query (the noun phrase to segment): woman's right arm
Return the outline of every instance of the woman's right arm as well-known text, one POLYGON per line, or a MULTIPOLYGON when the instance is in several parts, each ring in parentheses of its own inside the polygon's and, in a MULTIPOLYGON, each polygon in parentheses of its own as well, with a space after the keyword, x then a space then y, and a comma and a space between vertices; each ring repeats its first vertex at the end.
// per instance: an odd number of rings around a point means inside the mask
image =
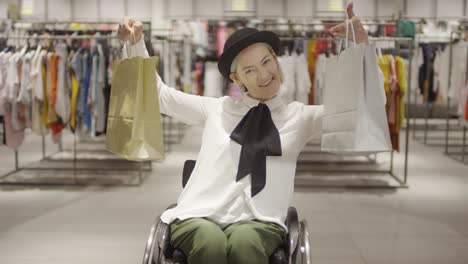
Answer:
MULTIPOLYGON (((188 94, 167 86, 156 72, 156 87, 158 90, 160 109, 161 113, 168 115, 181 121, 187 124, 203 124, 207 117, 209 112, 215 109, 219 102, 217 98, 205 97, 188 94)), ((145 58, 149 57, 144 41, 142 34, 136 44, 127 47, 130 42, 126 42, 122 51, 122 59, 140 56, 145 58)))

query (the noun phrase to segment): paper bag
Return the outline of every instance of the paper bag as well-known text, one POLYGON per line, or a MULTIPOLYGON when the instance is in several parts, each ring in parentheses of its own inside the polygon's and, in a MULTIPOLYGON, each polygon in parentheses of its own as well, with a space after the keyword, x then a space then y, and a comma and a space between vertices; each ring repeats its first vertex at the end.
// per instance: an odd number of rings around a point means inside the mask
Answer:
POLYGON ((128 59, 115 61, 113 74, 107 127, 106 144, 108 150, 126 159, 138 161, 151 160, 156 160, 164 158, 163 132, 162 130, 161 119, 158 96, 156 86, 156 76, 155 72, 158 62, 158 57, 145 58, 141 57, 135 57, 128 59))
POLYGON ((324 114, 322 126, 322 136, 321 149, 325 151, 343 154, 364 154, 391 151, 391 145, 385 105, 386 99, 380 70, 377 64, 374 45, 368 45, 363 43, 349 47, 336 56, 329 58, 326 65, 324 96, 324 114))

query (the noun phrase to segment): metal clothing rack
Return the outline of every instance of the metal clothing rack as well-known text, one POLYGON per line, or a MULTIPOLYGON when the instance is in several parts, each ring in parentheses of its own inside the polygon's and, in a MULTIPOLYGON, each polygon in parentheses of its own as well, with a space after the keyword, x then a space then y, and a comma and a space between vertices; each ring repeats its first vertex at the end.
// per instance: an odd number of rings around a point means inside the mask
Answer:
MULTIPOLYGON (((90 183, 85 183, 78 180, 77 175, 78 172, 95 172, 99 175, 103 172, 114 172, 121 171, 138 172, 138 182, 136 185, 141 185, 144 179, 143 171, 152 171, 152 162, 138 162, 138 168, 124 167, 115 166, 126 160, 115 158, 102 160, 94 159, 79 159, 77 155, 78 154, 77 143, 77 136, 74 132, 73 141, 73 159, 54 159, 53 156, 58 153, 63 152, 62 142, 59 143, 59 150, 52 155, 46 156, 45 136, 42 136, 42 159, 38 162, 41 163, 47 161, 72 162, 72 166, 64 166, 51 168, 43 166, 25 166, 21 167, 19 164, 19 153, 18 149, 14 149, 15 165, 15 169, 0 176, 0 185, 67 185, 71 183, 67 183, 52 181, 48 182, 34 181, 8 181, 7 178, 21 171, 69 171, 73 172, 73 185, 87 185, 90 183), (114 166, 105 168, 100 167, 84 168, 78 166, 78 162, 82 161, 89 162, 102 162, 107 161, 112 162, 114 166)), ((15 39, 112 39, 116 36, 106 35, 46 35, 25 35, 21 36, 15 35, 11 36, 5 35, 0 35, 0 39, 10 38, 15 39)), ((134 185, 136 184, 124 184, 127 185, 134 185)))
MULTIPOLYGON (((430 104, 427 99, 429 93, 428 89, 424 89, 423 97, 424 101, 423 108, 424 106, 424 123, 422 127, 418 127, 416 116, 412 116, 413 121, 412 124, 412 138, 417 141, 426 145, 431 146, 437 146, 439 147, 444 146, 444 142, 441 142, 446 138, 441 135, 434 135, 434 132, 443 132, 447 129, 440 124, 441 127, 431 127, 428 120, 439 120, 443 121, 446 116, 438 118, 430 117, 436 107, 434 104, 430 104), (421 136, 417 135, 417 131, 422 131, 423 135, 421 136)), ((443 36, 416 36, 416 43, 439 44, 450 44, 450 38, 443 36)), ((413 96, 413 101, 409 101, 410 105, 415 108, 421 105, 417 104, 418 91, 416 90, 413 96)), ((427 63, 426 72, 426 76, 430 77, 429 76, 431 65, 430 59, 427 63)), ((450 110, 447 104, 447 111, 446 115, 449 115, 450 110)))
MULTIPOLYGON (((370 169, 348 170, 343 169, 341 170, 335 168, 331 169, 308 169, 307 172, 347 173, 368 174, 384 174, 388 175, 398 183, 396 185, 384 184, 355 184, 335 185, 321 184, 318 186, 312 185, 312 187, 346 187, 369 188, 408 188, 408 164, 409 144, 410 110, 407 103, 406 106, 406 114, 405 139, 404 162, 404 168, 403 175, 398 175, 394 169, 394 151, 390 151, 390 162, 388 170, 370 169)), ((406 44, 409 48, 409 75, 411 75, 411 71, 413 50, 413 38, 395 37, 381 37, 379 38, 369 38, 370 43, 375 42, 392 41, 394 42, 398 53, 400 52, 399 48, 399 44, 406 44)), ((303 163, 309 163, 312 165, 323 164, 327 167, 338 167, 341 165, 345 165, 356 164, 352 162, 347 162, 337 161, 332 165, 330 162, 307 160, 303 163)), ((362 163, 359 165, 372 164, 376 163, 376 155, 374 158, 368 157, 367 163, 362 163)), ((313 38, 310 40, 329 40, 334 38, 318 37, 320 38, 313 38)), ((407 78, 408 87, 411 87, 411 78, 407 78)), ((321 151, 312 151, 311 153, 321 154, 326 153, 321 151)), ((408 101, 410 99, 410 94, 408 91, 406 95, 408 101)), ((308 188, 310 186, 306 184, 308 188)))
MULTIPOLYGON (((450 120, 452 116, 458 116, 458 114, 450 112, 450 106, 451 100, 450 96, 447 96, 447 113, 446 120, 445 139, 445 143, 444 154, 451 158, 464 164, 468 164, 468 159, 465 158, 468 156, 468 149, 467 151, 468 146, 466 141, 467 133, 467 128, 468 124, 461 124, 462 128, 461 130, 462 136, 462 140, 461 144, 450 144, 450 139, 449 135, 451 131, 450 120), (452 152, 450 147, 461 148, 461 150, 452 152)), ((468 33, 468 31, 460 30, 451 32, 450 39, 449 50, 450 48, 449 67, 449 90, 452 84, 451 81, 452 81, 451 77, 453 69, 452 63, 453 47, 454 34, 459 33, 464 34, 468 33)), ((468 100, 465 98, 461 98, 461 100, 468 100)), ((468 60, 467 63, 466 61, 468 71, 468 60)), ((457 130, 460 131, 460 129, 457 130)))
MULTIPOLYGON (((181 142, 182 138, 183 138, 186 126, 182 123, 175 120, 171 117, 167 115, 161 115, 162 124, 163 128, 164 140, 166 151, 169 152, 172 150, 172 146, 181 142)), ((182 44, 186 41, 189 41, 188 36, 180 34, 168 33, 169 34, 155 35, 151 37, 151 43, 162 42, 163 46, 160 52, 161 56, 167 55, 166 51, 167 52, 171 49, 170 45, 175 43, 176 44, 182 44)), ((170 71, 171 69, 169 66, 169 71, 168 75, 171 75, 170 71)), ((162 31, 167 32, 166 29, 162 31)), ((194 44, 190 42, 191 46, 194 44)), ((168 59, 167 57, 163 59, 168 59)), ((166 82, 169 80, 165 80, 166 82)))

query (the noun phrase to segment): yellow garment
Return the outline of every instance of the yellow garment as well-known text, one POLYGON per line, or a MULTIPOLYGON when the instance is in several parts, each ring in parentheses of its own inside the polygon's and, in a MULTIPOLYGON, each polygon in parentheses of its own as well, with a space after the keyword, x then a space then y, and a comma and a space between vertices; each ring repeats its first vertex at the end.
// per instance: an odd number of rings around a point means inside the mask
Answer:
POLYGON ((390 93, 389 87, 390 63, 390 59, 389 55, 385 55, 383 56, 379 56, 378 59, 378 64, 384 76, 384 87, 387 98, 389 97, 390 93))
POLYGON ((71 102, 71 114, 70 125, 72 130, 75 130, 76 126, 76 115, 77 103, 79 92, 79 82, 76 78, 74 73, 72 71, 71 76, 72 93, 71 102))
POLYGON ((405 66, 403 58, 399 56, 395 56, 395 61, 397 76, 400 91, 401 95, 400 100, 400 127, 402 127, 404 118, 405 118, 405 102, 404 98, 407 91, 407 79, 405 66))
POLYGON ((315 79, 315 67, 316 55, 317 41, 315 40, 309 40, 307 43, 307 60, 310 79, 312 83, 312 87, 310 92, 309 95, 309 104, 315 104, 314 100, 315 94, 315 87, 313 86, 315 79))

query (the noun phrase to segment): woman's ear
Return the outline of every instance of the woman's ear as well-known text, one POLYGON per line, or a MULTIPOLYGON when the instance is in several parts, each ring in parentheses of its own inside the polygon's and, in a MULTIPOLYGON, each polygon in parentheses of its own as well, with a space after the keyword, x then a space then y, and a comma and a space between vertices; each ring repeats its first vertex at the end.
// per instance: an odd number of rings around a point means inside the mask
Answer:
POLYGON ((243 86, 243 85, 238 78, 237 74, 235 73, 231 73, 229 76, 230 79, 240 88, 244 87, 243 86))
POLYGON ((237 74, 235 73, 231 73, 229 76, 229 77, 232 81, 237 83, 238 81, 237 74))

